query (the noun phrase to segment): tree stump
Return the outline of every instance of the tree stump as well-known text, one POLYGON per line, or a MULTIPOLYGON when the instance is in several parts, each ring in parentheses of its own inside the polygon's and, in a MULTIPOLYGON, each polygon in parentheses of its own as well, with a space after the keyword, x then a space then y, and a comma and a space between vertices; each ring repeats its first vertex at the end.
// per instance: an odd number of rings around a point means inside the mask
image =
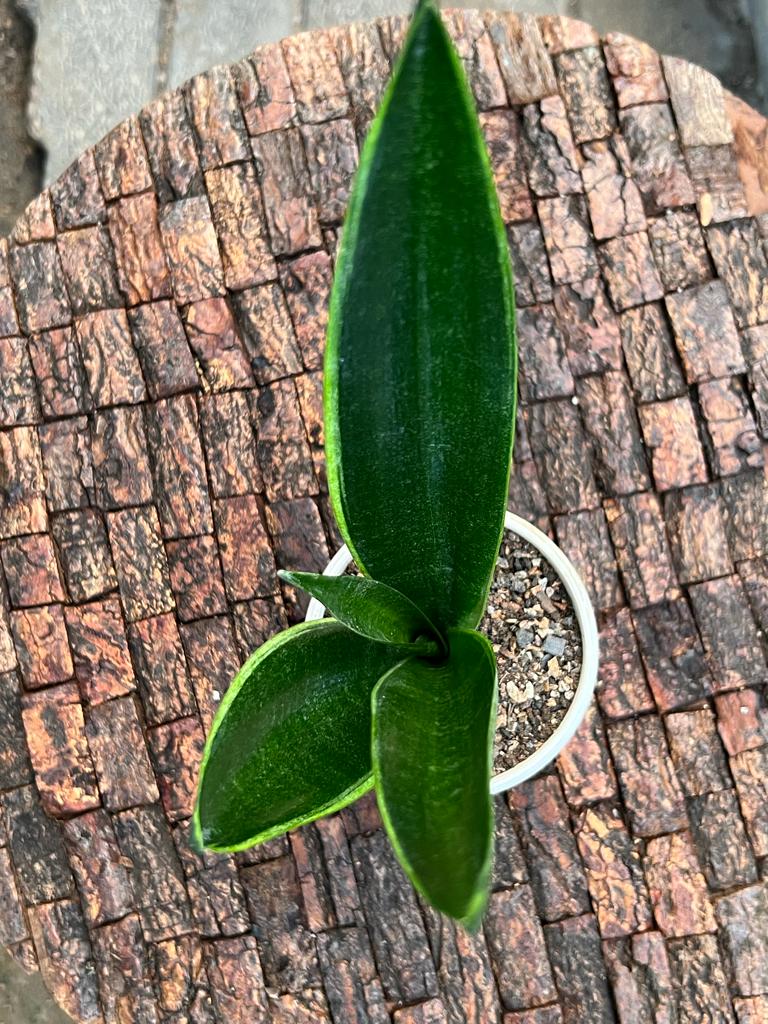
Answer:
POLYGON ((321 369, 329 287, 351 176, 407 23, 398 18, 294 37, 202 75, 122 123, 31 204, 0 251, 0 942, 39 971, 57 1002, 78 1022, 342 1024, 566 1024, 616 1021, 759 1021, 768 1013, 768 735, 766 637, 768 626, 768 127, 705 71, 619 34, 602 39, 588 26, 565 18, 468 12, 444 15, 466 64, 489 145, 517 278, 522 406, 509 506, 554 535, 583 573, 602 621, 602 673, 596 704, 555 768, 499 800, 495 886, 483 932, 470 937, 419 903, 394 860, 371 797, 326 820, 238 856, 196 856, 187 844, 197 765, 215 707, 240 663, 260 642, 304 613, 300 598, 279 586, 277 567, 323 568, 339 541, 328 505, 322 445, 321 369))

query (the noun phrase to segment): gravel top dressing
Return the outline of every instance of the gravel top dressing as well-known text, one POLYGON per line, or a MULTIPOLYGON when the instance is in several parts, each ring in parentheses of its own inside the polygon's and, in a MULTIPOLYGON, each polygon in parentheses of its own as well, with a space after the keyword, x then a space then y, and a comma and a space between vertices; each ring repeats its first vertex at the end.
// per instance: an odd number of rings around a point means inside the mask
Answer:
POLYGON ((505 531, 486 613, 479 629, 489 637, 497 654, 499 678, 499 700, 494 752, 494 775, 513 767, 538 749, 560 724, 574 698, 582 663, 581 636, 577 619, 566 589, 552 567, 536 549, 509 531, 505 531))

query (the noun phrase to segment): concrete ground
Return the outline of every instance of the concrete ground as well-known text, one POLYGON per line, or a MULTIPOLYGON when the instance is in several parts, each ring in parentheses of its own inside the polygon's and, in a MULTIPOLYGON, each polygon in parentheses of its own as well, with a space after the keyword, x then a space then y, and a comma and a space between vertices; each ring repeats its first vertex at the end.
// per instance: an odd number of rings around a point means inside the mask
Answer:
POLYGON ((55 1006, 44 988, 39 975, 27 976, 17 964, 3 951, 0 955, 0 1024, 71 1024, 71 1019, 55 1006))
MULTIPOLYGON (((411 0, 247 0, 0 0, 0 237, 6 233, 27 202, 79 152, 159 92, 216 63, 235 60, 260 42, 277 39, 296 30, 410 10, 411 0)), ((498 0, 494 3, 477 0, 470 5, 569 14, 591 22, 603 31, 620 30, 641 37, 664 52, 679 54, 710 69, 732 90, 768 113, 765 91, 760 90, 755 36, 768 58, 768 7, 765 0, 498 0), (754 34, 747 14, 752 10, 754 34)), ((0 953, 0 1024, 58 1024, 66 1019, 47 1000, 38 977, 28 978, 5 953, 0 953)))

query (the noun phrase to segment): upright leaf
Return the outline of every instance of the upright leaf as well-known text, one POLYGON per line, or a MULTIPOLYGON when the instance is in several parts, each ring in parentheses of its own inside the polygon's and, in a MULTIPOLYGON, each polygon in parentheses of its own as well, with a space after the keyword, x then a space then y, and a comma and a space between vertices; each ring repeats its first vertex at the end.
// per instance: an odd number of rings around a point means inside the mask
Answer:
POLYGON ((493 846, 493 815, 489 789, 496 706, 496 665, 492 648, 484 635, 466 630, 453 630, 448 633, 449 658, 438 666, 414 657, 397 665, 381 679, 374 690, 372 758, 376 791, 385 825, 400 860, 413 883, 437 909, 463 921, 470 928, 478 925, 487 901, 493 846))
POLYGON ((333 291, 325 370, 325 413, 329 482, 337 520, 364 572, 406 594, 439 629, 460 625, 475 627, 481 618, 500 540, 507 497, 516 390, 513 293, 507 243, 486 151, 462 67, 433 4, 427 0, 417 9, 402 55, 363 152, 348 212, 333 291))
POLYGON ((207 742, 201 767, 193 830, 200 844, 210 849, 230 850, 248 847, 345 806, 370 788, 371 691, 380 676, 403 656, 387 646, 366 640, 331 619, 298 625, 272 638, 246 662, 224 697, 207 742))
POLYGON ((389 586, 362 576, 328 576, 316 573, 280 571, 279 576, 285 581, 303 589, 321 602, 332 616, 354 631, 370 639, 395 645, 404 650, 428 656, 437 654, 439 647, 439 639, 432 624, 408 598, 389 586))

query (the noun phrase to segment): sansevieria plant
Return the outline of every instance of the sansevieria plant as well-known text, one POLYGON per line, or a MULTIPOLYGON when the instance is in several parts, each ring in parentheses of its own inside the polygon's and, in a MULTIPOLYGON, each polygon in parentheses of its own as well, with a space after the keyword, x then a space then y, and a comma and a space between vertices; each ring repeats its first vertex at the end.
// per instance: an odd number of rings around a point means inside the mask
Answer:
POLYGON ((397 856, 415 886, 435 908, 476 928, 486 905, 493 850, 493 815, 489 790, 498 680, 493 649, 477 628, 485 609, 503 529, 508 490, 516 401, 514 298, 506 237, 476 111, 461 65, 433 0, 417 5, 403 50, 363 150, 349 205, 333 288, 325 365, 325 430, 329 485, 335 516, 362 575, 336 578, 286 571, 281 578, 321 599, 332 617, 295 626, 267 641, 243 666, 222 701, 204 751, 194 823, 196 842, 212 850, 233 851, 252 846, 346 806, 374 785, 384 822, 397 856))

